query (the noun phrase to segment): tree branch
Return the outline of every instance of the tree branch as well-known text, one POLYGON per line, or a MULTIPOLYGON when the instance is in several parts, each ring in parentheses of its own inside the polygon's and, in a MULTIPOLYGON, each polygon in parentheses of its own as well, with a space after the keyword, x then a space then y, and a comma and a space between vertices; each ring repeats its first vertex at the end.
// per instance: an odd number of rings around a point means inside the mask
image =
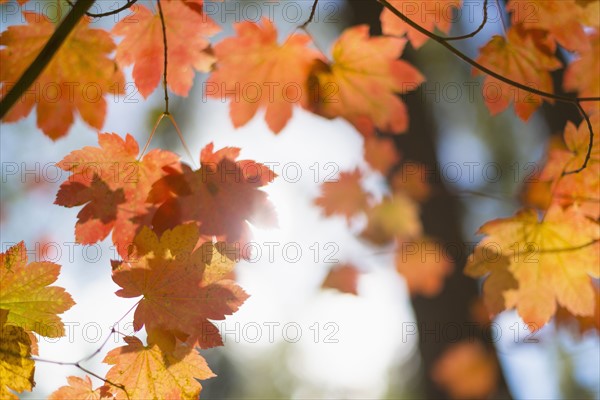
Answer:
POLYGON ((484 66, 468 56, 448 43, 446 39, 435 34, 422 27, 398 10, 387 0, 376 0, 403 21, 413 28, 441 45, 458 57, 472 66, 485 73, 505 83, 528 92, 539 96, 573 104, 582 114, 588 126, 590 139, 589 140, 589 146, 586 157, 582 166, 576 170, 565 174, 577 173, 582 171, 587 167, 591 154, 594 137, 594 133, 589 118, 581 105, 581 102, 588 101, 600 101, 600 97, 570 97, 542 91, 528 86, 508 78, 484 66))
POLYGON ((600 101, 600 97, 572 97, 559 95, 539 90, 510 79, 482 65, 448 43, 446 39, 435 34, 422 27, 404 15, 386 0, 376 0, 406 23, 416 30, 440 44, 464 61, 483 72, 503 82, 520 89, 543 97, 565 102, 574 103, 588 101, 600 101))
POLYGON ((23 94, 33 84, 50 62, 59 49, 81 19, 90 8, 95 0, 78 0, 69 13, 62 21, 39 54, 29 66, 13 87, 4 98, 0 101, 0 119, 2 119, 23 94))

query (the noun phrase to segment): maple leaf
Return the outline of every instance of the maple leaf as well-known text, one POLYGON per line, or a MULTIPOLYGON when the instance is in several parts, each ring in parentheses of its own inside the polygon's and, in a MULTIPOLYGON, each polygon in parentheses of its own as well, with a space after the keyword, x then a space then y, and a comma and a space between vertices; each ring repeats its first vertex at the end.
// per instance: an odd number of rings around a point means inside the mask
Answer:
POLYGON ((594 293, 591 282, 591 277, 599 278, 600 274, 599 246, 600 232, 599 225, 587 218, 575 208, 564 210, 559 206, 554 205, 549 208, 542 221, 538 220, 537 212, 530 209, 521 211, 511 218, 498 219, 484 224, 478 232, 488 235, 479 243, 474 253, 468 260, 465 273, 472 277, 489 276, 484 283, 484 298, 491 314, 515 307, 522 318, 534 331, 544 326, 555 313, 557 302, 573 314, 582 316, 591 315, 594 311, 594 293))
MULTIPOLYGON (((536 46, 534 39, 517 27, 511 27, 507 33, 507 37, 495 36, 480 50, 480 55, 477 61, 497 73, 505 77, 538 90, 553 93, 552 79, 549 72, 561 68, 561 63, 552 53, 546 52, 536 46)), ((490 76, 486 75, 483 92, 485 103, 491 114, 495 115, 504 110, 513 102, 515 106, 515 112, 521 119, 526 121, 541 104, 543 100, 540 96, 521 90, 490 76)), ((473 69, 474 76, 484 74, 477 69, 473 69)), ((552 102, 551 98, 545 101, 552 102)))
MULTIPOLYGON (((411 0, 390 0, 389 3, 396 9, 425 29, 431 32, 436 28, 447 35, 451 27, 453 19, 452 9, 461 7, 462 0, 429 0, 420 2, 411 0)), ((391 11, 385 7, 381 14, 380 18, 383 34, 390 35, 402 36, 406 34, 414 48, 418 49, 427 42, 429 38, 411 27, 399 18, 391 11)))
POLYGON ((18 400, 18 397, 11 391, 22 392, 26 390, 30 392, 35 384, 34 379, 34 362, 31 358, 32 354, 32 345, 31 338, 22 327, 13 325, 7 323, 9 311, 0 308, 0 398, 5 399, 18 400))
POLYGON ((511 20, 514 25, 521 24, 525 29, 532 30, 547 30, 557 42, 565 48, 572 51, 579 50, 587 50, 589 47, 584 29, 581 23, 584 14, 582 9, 576 4, 576 0, 510 0, 507 4, 506 8, 511 14, 511 20))
MULTIPOLYGON (((207 38, 221 31, 214 21, 202 13, 192 12, 189 3, 171 0, 161 2, 165 22, 167 42, 167 71, 169 88, 177 95, 187 96, 192 87, 195 71, 208 72, 216 59, 208 52, 210 44, 207 38)), ((143 5, 136 5, 135 12, 116 24, 112 30, 113 34, 124 37, 117 47, 116 59, 120 66, 134 65, 133 76, 137 87, 142 95, 146 98, 154 91, 159 84, 164 72, 164 51, 162 25, 159 13, 154 13, 143 5)))
POLYGON ((136 337, 124 337, 127 345, 111 350, 102 362, 113 365, 105 377, 113 383, 123 385, 125 390, 113 390, 117 400, 133 399, 180 400, 197 400, 203 386, 196 379, 204 380, 215 376, 208 366, 205 360, 192 347, 179 343, 175 344, 173 339, 159 331, 152 331, 148 333, 147 347, 136 337))
MULTIPOLYGON (((552 181, 553 185, 552 200, 564 206, 576 204, 580 207, 582 212, 595 219, 600 217, 600 169, 600 141, 595 134, 591 152, 586 168, 578 173, 564 175, 565 172, 571 172, 577 170, 584 164, 589 148, 589 129, 586 122, 582 122, 578 128, 569 121, 566 126, 563 135, 566 147, 550 149, 549 159, 540 176, 541 181, 552 181)), ((594 115, 590 120, 594 132, 600 131, 600 115, 594 115)))
POLYGON ((101 386, 96 389, 92 389, 92 380, 86 375, 84 379, 76 376, 67 376, 68 386, 62 386, 51 394, 48 398, 48 400, 94 400, 111 399, 114 397, 109 393, 110 387, 106 385, 101 386))
POLYGON ((128 298, 143 296, 136 308, 134 316, 134 330, 140 330, 145 324, 147 331, 157 328, 173 330, 182 336, 186 336, 190 344, 197 344, 204 348, 222 345, 222 340, 216 328, 208 319, 221 320, 238 310, 248 296, 235 282, 224 279, 233 268, 233 262, 219 253, 210 242, 196 249, 199 238, 198 228, 189 223, 164 232, 160 238, 148 228, 144 227, 134 240, 135 250, 129 262, 113 261, 113 280, 122 288, 116 292, 117 296, 128 298))
POLYGON ((239 148, 224 148, 215 152, 211 142, 200 152, 200 169, 193 171, 189 166, 184 166, 182 172, 174 171, 155 184, 148 198, 152 203, 160 204, 152 221, 155 230, 159 233, 183 223, 196 222, 200 233, 208 239, 215 237, 228 243, 245 244, 250 238, 248 223, 263 227, 273 227, 277 225, 277 220, 273 205, 269 202, 267 194, 258 189, 272 181, 276 176, 268 167, 250 160, 237 160, 240 152, 239 148))
POLYGON ((399 237, 404 238, 417 237, 421 235, 422 229, 421 223, 419 217, 419 207, 414 201, 405 195, 400 193, 394 193, 393 196, 384 198, 380 203, 371 208, 367 212, 367 225, 361 234, 361 237, 377 245, 382 245, 390 242, 395 238, 399 237))
POLYGON ((357 285, 360 274, 359 270, 354 266, 350 264, 346 264, 344 265, 338 265, 331 268, 324 280, 321 287, 335 289, 343 293, 358 295, 357 285))
MULTIPOLYGON (((107 57, 116 48, 109 33, 101 29, 89 29, 87 18, 83 18, 70 34, 29 91, 26 92, 4 118, 4 122, 14 122, 28 115, 37 102, 37 126, 54 141, 65 135, 73 123, 75 110, 79 113, 85 122, 94 128, 101 129, 105 118, 107 105, 103 95, 124 93, 124 78, 114 61, 107 57)), ((0 52, 0 80, 2 84, 2 97, 4 97, 26 69, 33 61, 54 31, 55 25, 45 16, 25 11, 24 15, 27 25, 11 26, 0 35, 0 45, 5 46, 0 52)))
POLYGON ((402 193, 408 196, 418 202, 423 202, 428 199, 431 194, 432 190, 427 178, 432 171, 424 164, 413 162, 407 162, 402 164, 401 168, 393 174, 390 180, 390 184, 394 192, 402 193))
POLYGON ((334 44, 332 50, 333 61, 330 66, 318 61, 313 69, 311 81, 312 101, 308 108, 315 113, 330 119, 341 116, 354 125, 359 132, 366 136, 373 136, 375 128, 392 133, 403 133, 408 127, 408 118, 405 104, 395 94, 404 93, 417 88, 425 78, 409 63, 397 59, 402 53, 407 40, 387 37, 369 37, 369 28, 366 24, 346 29, 334 44))
POLYGON ((498 381, 499 370, 496 358, 479 342, 462 342, 451 345, 434 364, 431 375, 434 382, 445 389, 453 399, 481 399, 488 398, 495 391, 498 381))
POLYGON ((369 203, 370 195, 364 191, 361 184, 362 174, 358 168, 351 172, 341 172, 337 181, 326 182, 321 185, 322 195, 314 200, 314 204, 321 207, 327 217, 338 214, 345 216, 348 223, 350 223, 351 218, 357 214, 366 211, 369 203))
POLYGON ((582 19, 582 24, 596 28, 600 28, 600 3, 596 0, 576 0, 576 5, 581 10, 579 14, 582 19))
MULTIPOLYGON (((592 72, 600 70, 600 34, 596 33, 589 36, 588 40, 591 44, 590 49, 582 53, 580 58, 569 64, 565 72, 563 83, 564 89, 568 91, 577 91, 580 97, 596 97, 600 96, 600 75, 592 72)), ((582 102, 581 104, 588 112, 593 113, 598 109, 598 105, 593 102, 582 102)))
POLYGON ((137 161, 139 150, 138 144, 129 133, 124 139, 114 133, 98 133, 99 147, 87 147, 72 152, 56 165, 60 168, 73 174, 62 184, 56 196, 55 204, 67 207, 84 206, 78 215, 78 221, 75 227, 75 236, 78 243, 89 244, 102 240, 113 230, 112 238, 122 256, 127 256, 127 249, 142 225, 150 225, 152 219, 153 205, 146 202, 152 184, 167 174, 164 168, 179 169, 178 156, 171 152, 160 150, 153 150, 147 153, 141 161, 137 161))
POLYGON ((10 310, 7 321, 8 324, 20 326, 26 330, 35 332, 43 336, 54 338, 64 336, 64 327, 58 315, 68 310, 75 304, 71 297, 62 287, 48 286, 57 280, 60 270, 60 266, 50 262, 33 262, 28 264, 27 251, 23 241, 9 248, 5 253, 0 253, 0 282, 2 282, 2 289, 0 293, 0 309, 10 310))
POLYGON ((269 128, 275 133, 279 133, 285 126, 291 117, 294 104, 306 105, 307 99, 307 83, 310 69, 314 60, 320 57, 319 53, 307 46, 310 42, 310 38, 303 34, 292 34, 280 46, 277 41, 277 32, 273 23, 268 19, 263 17, 260 25, 252 22, 246 21, 233 24, 237 36, 224 39, 215 45, 214 52, 218 60, 216 69, 208 79, 206 92, 209 98, 230 99, 230 117, 235 128, 245 125, 256 113, 261 108, 266 108, 265 119, 269 128))
POLYGON ((589 316, 575 316, 570 313, 564 307, 558 307, 555 320, 558 327, 570 327, 575 322, 578 328, 580 334, 584 334, 589 331, 594 331, 600 332, 600 289, 597 285, 595 288, 595 311, 593 315, 589 316))
POLYGON ((453 264, 443 252, 439 243, 427 238, 422 238, 415 241, 406 241, 400 243, 400 248, 395 257, 396 269, 405 279, 409 292, 413 295, 418 294, 428 297, 435 297, 442 291, 444 282, 447 276, 451 274, 453 264))
POLYGON ((393 141, 394 140, 375 137, 366 137, 364 144, 364 158, 371 168, 385 175, 388 173, 391 168, 398 164, 400 160, 400 156, 393 141))

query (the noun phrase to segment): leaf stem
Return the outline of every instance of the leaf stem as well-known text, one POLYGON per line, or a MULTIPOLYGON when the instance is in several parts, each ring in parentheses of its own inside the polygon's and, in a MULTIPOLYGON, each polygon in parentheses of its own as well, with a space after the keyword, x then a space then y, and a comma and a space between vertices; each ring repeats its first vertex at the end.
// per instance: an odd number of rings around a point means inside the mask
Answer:
POLYGON ((487 11, 488 0, 484 0, 483 7, 483 18, 481 24, 473 31, 467 34, 459 36, 449 37, 444 37, 443 39, 447 41, 454 41, 461 40, 473 37, 479 33, 484 28, 487 23, 488 19, 488 9, 487 11))
POLYGON ((163 80, 163 84, 165 104, 165 114, 169 115, 169 108, 168 83, 168 76, 167 72, 168 64, 168 47, 166 29, 166 25, 162 7, 160 0, 157 0, 157 4, 160 18, 161 22, 163 41, 164 49, 164 63, 163 80))

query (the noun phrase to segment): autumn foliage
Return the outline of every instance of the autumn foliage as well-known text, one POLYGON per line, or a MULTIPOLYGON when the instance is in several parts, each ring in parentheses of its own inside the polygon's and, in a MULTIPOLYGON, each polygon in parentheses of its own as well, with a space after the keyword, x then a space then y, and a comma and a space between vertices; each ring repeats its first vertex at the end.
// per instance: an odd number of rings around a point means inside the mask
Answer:
MULTIPOLYGON (((444 291, 446 278, 462 266, 442 252, 444 242, 427 234, 421 215, 422 205, 435 193, 420 173, 424 167, 400 154, 393 139, 409 129, 411 113, 401 96, 416 90, 429 77, 402 58, 408 45, 417 50, 429 42, 444 42, 453 25, 447 15, 430 13, 409 23, 397 15, 405 9, 405 0, 382 1, 381 36, 365 24, 345 28, 324 54, 304 25, 281 38, 282 27, 268 19, 234 22, 231 34, 217 42, 211 38, 225 28, 203 13, 202 0, 156 0, 153 8, 138 4, 110 29, 93 28, 88 17, 81 18, 32 85, 54 87, 53 93, 38 97, 22 95, 1 121, 14 123, 35 111, 38 129, 54 141, 64 137, 79 118, 98 132, 98 147, 87 146, 68 154, 56 165, 70 174, 56 193, 55 205, 79 209, 73 235, 78 244, 92 244, 110 237, 120 257, 111 264, 112 281, 119 286, 115 296, 139 299, 133 311, 134 336, 124 337, 125 345, 108 350, 103 362, 110 366, 102 385, 94 387, 89 376, 72 376, 50 399, 197 399, 202 389, 200 381, 216 376, 198 350, 224 345, 214 322, 237 312, 249 295, 232 279, 236 260, 250 256, 239 249, 251 240, 251 227, 277 228, 277 211, 263 189, 278 179, 276 173, 260 161, 240 159, 239 147, 216 148, 212 143, 200 151, 197 169, 167 149, 143 150, 127 132, 103 132, 108 97, 125 94, 123 70, 130 67, 136 88, 145 99, 162 86, 165 92, 187 98, 199 73, 206 73, 204 96, 228 101, 231 124, 237 128, 264 114, 264 128, 282 136, 299 108, 323 118, 345 120, 364 137, 364 167, 342 171, 335 181, 324 183, 314 203, 326 218, 342 218, 359 239, 375 247, 393 248, 396 271, 403 277, 410 295, 432 298, 444 291), (387 178, 386 192, 381 197, 364 185, 367 173, 387 178), (72 83, 93 85, 101 96, 92 104, 72 83)), ((492 36, 471 61, 473 75, 483 77, 483 99, 492 116, 511 108, 522 121, 529 121, 543 103, 571 102, 583 118, 566 122, 561 142, 548 149, 537 186, 523 196, 524 208, 512 216, 499 216, 480 227, 482 239, 468 259, 464 274, 482 281, 482 296, 489 318, 513 308, 533 332, 557 318, 557 322, 579 319, 583 330, 598 328, 598 280, 600 276, 600 152, 599 73, 598 2, 567 0, 534 1, 539 13, 535 22, 523 17, 524 0, 509 0, 505 6, 511 22, 505 33, 492 36)), ((50 262, 29 262, 22 242, 2 253, 0 275, 0 398, 11 398, 34 387, 36 334, 56 339, 66 333, 59 315, 76 304, 64 288, 53 286, 62 267, 50 262)), ((453 397, 483 398, 495 390, 498 362, 486 347, 463 342, 448 350, 430 374, 453 397)), ((0 34, 1 94, 3 101, 58 27, 44 15, 25 11, 23 24, 10 26, 0 34)), ((328 270, 321 287, 359 296, 362 265, 341 264, 328 270)), ((440 10, 461 10, 461 0, 438 0, 440 10)), ((166 102, 164 117, 176 124, 166 102)))

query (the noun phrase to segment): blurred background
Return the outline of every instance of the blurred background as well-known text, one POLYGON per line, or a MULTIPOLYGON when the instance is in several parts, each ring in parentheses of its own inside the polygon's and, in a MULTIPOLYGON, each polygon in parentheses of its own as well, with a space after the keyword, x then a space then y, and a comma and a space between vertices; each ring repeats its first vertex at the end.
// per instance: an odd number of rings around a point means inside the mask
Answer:
MULTIPOLYGON (((268 131, 261 112, 243 128, 233 129, 226 102, 205 99, 201 91, 207 74, 199 74, 189 98, 172 97, 171 110, 195 159, 189 161, 171 124, 164 119, 149 147, 175 150, 188 163, 198 165, 199 150, 209 143, 242 148, 241 158, 269 164, 279 177, 265 189, 277 209, 279 229, 266 230, 254 229, 255 257, 236 266, 237 281, 251 296, 235 315, 217 323, 226 346, 200 351, 218 377, 203 382, 202 398, 224 399, 384 399, 448 397, 448 389, 437 386, 431 375, 435 364, 449 348, 469 336, 467 326, 475 320, 472 311, 478 295, 478 283, 461 273, 468 252, 462 252, 438 297, 411 297, 403 279, 394 268, 394 248, 378 248, 358 239, 362 221, 349 228, 343 217, 325 218, 313 202, 320 192, 320 185, 358 167, 365 173, 365 186, 379 198, 389 191, 385 176, 370 170, 363 159, 363 138, 346 120, 327 120, 296 107, 293 118, 278 136, 268 131), (332 266, 351 262, 361 270, 357 296, 320 287, 332 266), (450 322, 459 326, 457 335, 439 334, 450 322)), ((492 119, 477 88, 469 93, 469 85, 482 80, 471 77, 470 68, 433 42, 415 52, 408 44, 404 56, 426 76, 428 82, 404 97, 410 114, 410 129, 393 141, 402 157, 427 165, 437 178, 431 182, 435 195, 422 205, 421 215, 426 233, 450 243, 460 243, 470 250, 480 238, 474 234, 480 225, 493 218, 511 216, 520 206, 519 197, 528 173, 540 170, 549 138, 561 133, 566 119, 579 123, 578 113, 567 106, 542 107, 528 123, 521 122, 510 109, 492 119), (496 179, 486 179, 479 166, 497 163, 502 174, 496 179)), ((109 335, 111 325, 129 310, 136 300, 116 297, 109 259, 117 257, 109 239, 95 246, 75 245, 73 228, 78 210, 52 205, 59 185, 68 176, 53 165, 74 149, 97 145, 96 133, 79 120, 66 137, 54 143, 37 129, 33 114, 17 124, 1 124, 0 153, 2 163, 0 240, 3 250, 24 239, 32 260, 45 248, 46 258, 63 265, 58 284, 68 290, 78 304, 63 315, 68 336, 55 340, 40 338, 40 356, 55 361, 76 361, 94 352, 109 335)), ((505 312, 493 322, 499 337, 481 343, 500 361, 500 369, 494 379, 492 398, 598 398, 600 394, 600 350, 597 333, 578 334, 575 330, 550 324, 531 337, 515 313, 505 312)), ((231 23, 245 19, 258 21, 262 15, 273 18, 283 40, 309 17, 312 0, 278 1, 228 1, 211 4, 206 13, 224 28, 212 43, 232 34, 231 23)), ((319 48, 327 52, 343 28, 367 22, 378 35, 380 4, 371 0, 343 1, 320 0, 314 22, 308 28, 319 48)), ((109 97, 109 109, 103 131, 134 135, 142 148, 164 106, 160 89, 146 100, 129 85, 127 97, 109 97)), ((22 398, 43 398, 66 382, 66 375, 83 375, 77 368, 39 362, 36 366, 36 389, 22 398)), ((490 2, 490 21, 478 36, 455 45, 475 58, 478 48, 503 29, 497 2, 490 2)), ((458 18, 450 34, 462 34, 473 30, 481 21, 482 1, 471 1, 472 18, 458 18)), ((107 351, 120 345, 119 338, 110 338, 100 353, 85 365, 102 376, 109 368, 100 362, 107 351)), ((12 24, 23 23, 13 1, 1 6, 3 31, 12 24)), ((121 332, 132 332, 131 313, 118 324, 121 332)), ((24 8, 43 12, 50 2, 33 2, 24 8)), ((93 25, 109 29, 115 21, 110 17, 93 25)), ((127 79, 131 83, 131 69, 126 69, 127 79)))

